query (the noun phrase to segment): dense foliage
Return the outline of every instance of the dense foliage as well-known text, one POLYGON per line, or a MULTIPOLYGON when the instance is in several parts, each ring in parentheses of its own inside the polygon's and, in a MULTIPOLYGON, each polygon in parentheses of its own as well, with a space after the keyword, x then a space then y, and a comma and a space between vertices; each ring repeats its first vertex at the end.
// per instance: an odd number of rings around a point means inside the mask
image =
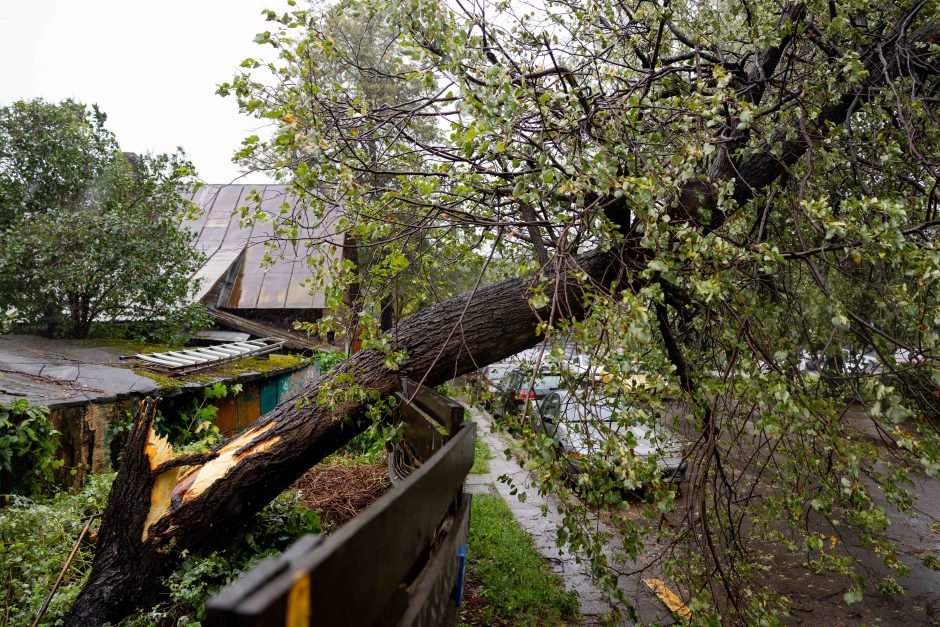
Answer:
POLYGON ((151 335, 165 335, 199 318, 190 303, 193 286, 188 279, 199 264, 199 253, 188 245, 188 235, 178 229, 180 218, 191 209, 179 193, 193 184, 193 170, 181 152, 171 155, 131 155, 122 153, 113 134, 105 128, 105 115, 99 110, 68 100, 55 104, 38 100, 14 103, 0 109, 0 275, 0 313, 19 323, 39 327, 46 333, 85 337, 96 319, 147 321, 151 335))
MULTIPOLYGON (((9 506, 0 510, 0 587, 5 591, 0 597, 0 612, 8 625, 30 625, 51 588, 88 517, 104 510, 113 476, 97 475, 91 477, 83 490, 75 494, 59 493, 51 497, 30 499, 16 496, 9 506)), ((204 604, 206 599, 265 557, 279 553, 300 536, 321 531, 318 514, 300 505, 296 493, 285 493, 256 516, 249 527, 241 531, 229 548, 203 556, 189 555, 165 582, 168 594, 165 603, 124 620, 123 625, 147 625, 162 624, 197 625, 204 616, 204 604)), ((77 554, 45 617, 43 624, 56 624, 76 598, 91 567, 94 543, 86 539, 77 554)))
MULTIPOLYGON (((582 352, 611 374, 600 394, 621 399, 612 425, 668 425, 684 439, 691 468, 686 507, 677 509, 675 488, 658 479, 656 465, 631 453, 632 442, 607 426, 597 464, 616 471, 582 475, 578 491, 591 503, 609 503, 629 559, 643 552, 643 528, 617 509, 623 488, 649 483, 647 517, 673 516, 673 526, 658 526, 666 575, 680 583, 698 617, 752 624, 771 622, 789 610, 790 599, 768 584, 769 564, 789 556, 811 569, 839 573, 852 585, 843 600, 855 603, 874 581, 885 591, 909 569, 886 534, 891 518, 911 511, 910 478, 940 474, 940 436, 932 419, 940 389, 938 204, 940 33, 937 1, 872 3, 865 0, 786 2, 548 0, 537 10, 506 2, 448 3, 437 0, 349 0, 335 10, 379 23, 395 40, 380 61, 358 57, 323 25, 332 13, 316 8, 266 14, 275 27, 257 38, 275 53, 268 64, 251 58, 221 92, 235 95, 244 112, 274 123, 270 138, 249 137, 239 156, 247 167, 266 168, 306 197, 315 213, 343 204, 342 233, 380 247, 392 276, 408 267, 410 237, 430 241, 449 254, 428 255, 414 280, 433 299, 451 296, 434 279, 454 266, 472 269, 484 281, 530 273, 532 308, 548 307, 541 360, 563 362, 566 352, 582 352), (577 271, 549 283, 547 272, 591 249, 602 251, 620 274, 615 284, 594 285, 577 271), (585 320, 569 320, 560 281, 581 283, 592 309, 585 320), (375 93, 361 86, 375 76, 410 88, 375 93), (868 553, 851 555, 828 537, 850 537, 868 553), (850 355, 871 355, 870 367, 846 367, 850 355)), ((592 556, 598 575, 608 566, 582 500, 570 498, 563 538, 592 556)), ((556 451, 530 432, 530 450, 543 467, 545 489, 567 494, 556 451)), ((373 308, 390 292, 370 282, 373 308)), ((344 267, 342 275, 355 284, 355 268, 344 267)))
MULTIPOLYGON (((106 503, 112 477, 107 475, 92 475, 82 492, 73 494, 62 492, 46 498, 14 497, 12 503, 0 510, 0 580, 5 593, 0 599, 4 615, 11 625, 30 625, 53 585, 89 516, 100 513, 106 503)), ((63 614, 75 599, 92 563, 93 546, 87 541, 77 554, 68 573, 50 607, 47 618, 52 619, 63 614)))
MULTIPOLYGON (((57 457, 59 433, 53 429, 49 421, 49 411, 46 407, 34 404, 24 399, 17 399, 6 405, 0 403, 0 473, 6 473, 12 489, 21 494, 32 494, 42 489, 51 487, 54 479, 53 471, 63 466, 63 460, 57 457)), ((7 496, 0 493, 0 506, 7 496)))

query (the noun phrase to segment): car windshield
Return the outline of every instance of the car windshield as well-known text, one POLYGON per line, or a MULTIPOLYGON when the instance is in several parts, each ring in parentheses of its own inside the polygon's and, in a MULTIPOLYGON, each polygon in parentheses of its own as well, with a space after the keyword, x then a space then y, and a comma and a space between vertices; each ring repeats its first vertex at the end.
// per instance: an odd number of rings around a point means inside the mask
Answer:
MULTIPOLYGON (((562 376, 555 374, 541 373, 536 377, 532 389, 560 389, 562 386, 562 376)), ((525 373, 522 371, 515 371, 513 374, 514 379, 508 379, 507 387, 514 386, 518 390, 529 389, 532 378, 531 372, 525 373)))
POLYGON ((486 376, 490 379, 496 381, 501 380, 510 369, 510 366, 506 365, 500 365, 498 366, 489 366, 486 371, 486 376))
POLYGON ((508 391, 518 390, 523 383, 523 377, 520 371, 512 371, 502 378, 501 385, 501 389, 508 391))

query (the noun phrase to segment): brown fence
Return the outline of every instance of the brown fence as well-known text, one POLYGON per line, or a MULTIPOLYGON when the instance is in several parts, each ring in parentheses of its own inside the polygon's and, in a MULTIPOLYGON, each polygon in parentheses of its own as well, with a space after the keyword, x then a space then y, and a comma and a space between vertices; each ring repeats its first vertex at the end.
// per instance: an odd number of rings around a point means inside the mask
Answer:
POLYGON ((461 597, 468 528, 470 496, 463 493, 463 485, 473 461, 476 424, 463 422, 463 408, 453 400, 404 380, 399 397, 398 417, 405 426, 404 442, 413 470, 407 475, 407 464, 397 464, 398 477, 394 486, 371 506, 327 537, 305 536, 278 557, 265 560, 207 603, 207 623, 212 626, 341 626, 404 625, 431 626, 453 624, 461 597))

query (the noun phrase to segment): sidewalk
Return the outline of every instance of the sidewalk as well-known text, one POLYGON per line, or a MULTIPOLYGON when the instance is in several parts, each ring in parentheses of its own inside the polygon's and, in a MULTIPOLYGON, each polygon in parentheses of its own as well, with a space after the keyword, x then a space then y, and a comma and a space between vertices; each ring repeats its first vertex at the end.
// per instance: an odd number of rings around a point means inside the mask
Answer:
MULTIPOLYGON (((514 458, 506 459, 504 451, 515 446, 509 439, 492 431, 491 417, 480 409, 468 407, 469 419, 478 424, 477 436, 485 443, 492 453, 487 473, 467 476, 466 488, 469 493, 486 493, 497 494, 503 498, 519 524, 533 539, 537 549, 549 562, 553 571, 563 578, 567 590, 575 590, 578 594, 583 625, 595 625, 606 624, 604 620, 612 608, 602 592, 591 580, 587 563, 578 563, 575 555, 560 550, 556 545, 557 530, 562 524, 562 517, 558 510, 558 502, 552 495, 540 496, 530 473, 522 468, 514 458), (526 492, 526 501, 520 501, 517 494, 510 494, 511 485, 497 480, 502 475, 509 476, 518 492, 526 492), (546 516, 542 514, 543 505, 547 511, 546 516)), ((668 612, 638 578, 623 576, 620 581, 620 588, 635 605, 640 618, 645 622, 655 621, 659 624, 669 624, 673 622, 668 612)), ((607 531, 606 526, 598 522, 599 529, 607 531)), ((624 625, 632 624, 624 618, 624 625)))

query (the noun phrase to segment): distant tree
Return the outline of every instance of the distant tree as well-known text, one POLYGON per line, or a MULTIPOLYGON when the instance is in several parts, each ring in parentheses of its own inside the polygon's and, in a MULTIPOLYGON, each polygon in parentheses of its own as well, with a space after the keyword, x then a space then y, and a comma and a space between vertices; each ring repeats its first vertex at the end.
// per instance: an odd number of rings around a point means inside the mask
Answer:
POLYGON ((191 209, 179 192, 192 184, 193 169, 182 154, 133 156, 122 153, 114 135, 105 128, 105 113, 70 100, 56 104, 37 100, 17 102, 0 110, 0 277, 0 310, 20 323, 41 327, 49 334, 86 338, 95 320, 118 318, 156 323, 155 330, 164 331, 193 320, 197 310, 191 303, 193 286, 189 279, 199 262, 200 254, 188 245, 188 236, 178 228, 180 217, 191 209))
MULTIPOLYGON (((377 13, 349 10, 341 6, 327 6, 310 13, 311 33, 329 45, 306 47, 307 64, 319 68, 313 75, 302 65, 290 65, 282 69, 291 76, 284 84, 271 86, 258 95, 258 117, 278 103, 291 102, 279 119, 280 132, 286 137, 301 129, 306 137, 312 130, 334 156, 359 164, 348 173, 356 186, 369 189, 401 190, 402 186, 396 175, 384 172, 382 163, 392 157, 412 170, 421 171, 424 160, 417 154, 401 154, 394 127, 385 128, 384 121, 393 119, 396 103, 423 101, 434 96, 439 88, 420 73, 420 68, 401 45, 399 28, 377 13), (325 117, 311 117, 310 112, 323 110, 322 96, 335 90, 344 93, 343 102, 333 105, 358 111, 368 123, 353 132, 362 141, 344 142, 325 117), (282 88, 289 83, 294 86, 290 95, 282 88)), ((313 331, 324 336, 329 331, 369 345, 398 320, 431 303, 472 288, 483 261, 468 255, 481 238, 452 230, 411 228, 421 213, 377 214, 368 197, 344 198, 344 221, 353 226, 345 231, 357 250, 347 251, 338 267, 330 267, 329 256, 313 255, 307 257, 316 274, 330 277, 324 283, 332 307, 342 312, 309 325, 313 331), (447 258, 461 263, 441 264, 447 258)), ((269 172, 279 181, 289 172, 271 165, 284 161, 293 169, 309 160, 309 146, 266 146, 256 134, 246 139, 239 156, 247 166, 269 172)), ((314 244, 300 226, 320 209, 330 210, 334 204, 333 187, 312 185, 301 195, 310 201, 294 207, 294 215, 275 225, 281 236, 314 244)), ((434 119, 417 117, 409 133, 427 143, 438 143, 442 137, 442 128, 434 119)), ((252 70, 260 64, 256 59, 246 59, 242 66, 252 70)))

